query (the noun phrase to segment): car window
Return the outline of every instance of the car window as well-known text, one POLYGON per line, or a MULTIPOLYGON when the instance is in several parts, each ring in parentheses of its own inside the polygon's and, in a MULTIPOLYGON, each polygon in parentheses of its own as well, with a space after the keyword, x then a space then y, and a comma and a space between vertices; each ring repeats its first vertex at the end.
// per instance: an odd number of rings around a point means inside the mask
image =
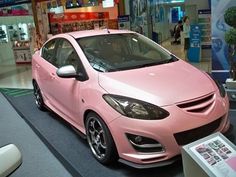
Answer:
POLYGON ((77 72, 85 72, 84 68, 80 59, 76 51, 69 41, 65 39, 61 39, 58 45, 58 49, 56 55, 56 65, 58 68, 63 66, 70 65, 74 66, 77 72))
POLYGON ((67 65, 72 65, 76 68, 77 68, 78 58, 80 57, 78 57, 76 52, 73 47, 70 43, 70 42, 64 39, 61 39, 60 43, 59 43, 57 52, 56 57, 57 62, 56 60, 57 67, 61 67, 67 65))
POLYGON ((54 39, 52 40, 51 40, 44 45, 42 49, 42 56, 41 54, 42 58, 43 58, 49 62, 53 64, 55 62, 55 58, 54 56, 55 52, 56 40, 54 39))
POLYGON ((96 70, 103 72, 108 72, 139 68, 157 65, 173 62, 178 60, 163 49, 158 45, 149 39, 141 35, 134 33, 127 33, 125 34, 111 34, 95 36, 80 38, 77 39, 77 41, 81 47, 85 54, 91 66, 96 70))

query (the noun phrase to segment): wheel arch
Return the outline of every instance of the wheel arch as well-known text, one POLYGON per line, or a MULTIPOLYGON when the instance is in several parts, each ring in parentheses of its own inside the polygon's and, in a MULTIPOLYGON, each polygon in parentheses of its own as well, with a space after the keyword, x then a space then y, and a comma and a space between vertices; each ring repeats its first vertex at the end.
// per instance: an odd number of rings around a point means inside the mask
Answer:
POLYGON ((87 116, 89 113, 93 113, 100 117, 107 127, 110 132, 113 139, 114 141, 114 139, 111 128, 109 127, 109 123, 106 121, 105 120, 98 112, 91 109, 87 109, 84 113, 83 118, 84 129, 86 129, 86 120, 87 116))
POLYGON ((103 122, 107 128, 111 137, 113 145, 114 145, 113 152, 114 152, 113 156, 114 155, 111 160, 111 162, 112 162, 116 161, 119 157, 119 155, 117 147, 117 143, 116 143, 111 130, 109 126, 108 127, 108 122, 106 122, 100 114, 95 111, 91 109, 87 109, 84 113, 83 118, 83 120, 85 131, 86 134, 86 119, 89 113, 93 113, 97 115, 103 122))
POLYGON ((32 84, 37 83, 36 79, 34 77, 32 80, 32 84))
POLYGON ((106 123, 102 117, 95 111, 91 109, 88 109, 84 111, 83 118, 83 122, 85 129, 86 127, 86 123, 87 115, 90 113, 95 113, 96 114, 106 123))

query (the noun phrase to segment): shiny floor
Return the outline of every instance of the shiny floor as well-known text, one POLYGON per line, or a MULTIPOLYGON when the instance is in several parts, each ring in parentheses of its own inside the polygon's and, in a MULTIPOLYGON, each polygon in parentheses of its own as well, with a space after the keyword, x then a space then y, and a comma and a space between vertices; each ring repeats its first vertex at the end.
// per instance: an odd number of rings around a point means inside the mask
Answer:
POLYGON ((30 64, 18 65, 12 64, 14 65, 1 65, 0 63, 0 87, 3 88, 32 88, 32 83, 31 70, 31 66, 30 64))
MULTIPOLYGON (((31 79, 32 81, 31 72, 31 65, 29 64, 19 65, 12 64, 14 60, 8 62, 0 63, 0 87, 3 88, 32 88, 32 84, 31 79)), ((163 46, 180 58, 183 59, 185 58, 184 50, 183 49, 183 45, 171 45, 170 39, 162 43, 162 47, 163 46)), ((200 69, 210 72, 211 68, 211 63, 209 62, 202 62, 198 63, 191 63, 191 64, 200 69)))

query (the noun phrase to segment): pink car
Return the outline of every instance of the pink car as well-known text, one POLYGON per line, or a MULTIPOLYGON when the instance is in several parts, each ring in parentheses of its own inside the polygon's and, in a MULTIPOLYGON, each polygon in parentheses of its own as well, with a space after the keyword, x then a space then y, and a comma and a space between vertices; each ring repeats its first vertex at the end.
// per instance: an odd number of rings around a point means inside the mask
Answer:
POLYGON ((47 107, 62 117, 78 130, 86 135, 91 150, 96 159, 103 164, 108 164, 119 159, 123 163, 138 168, 146 168, 170 164, 174 162, 176 158, 180 153, 180 147, 191 142, 217 131, 224 132, 229 128, 230 123, 228 118, 229 102, 223 87, 206 73, 181 60, 151 40, 135 32, 114 30, 91 30, 57 35, 48 40, 39 51, 34 54, 32 62, 32 71, 35 100, 39 110, 47 107))

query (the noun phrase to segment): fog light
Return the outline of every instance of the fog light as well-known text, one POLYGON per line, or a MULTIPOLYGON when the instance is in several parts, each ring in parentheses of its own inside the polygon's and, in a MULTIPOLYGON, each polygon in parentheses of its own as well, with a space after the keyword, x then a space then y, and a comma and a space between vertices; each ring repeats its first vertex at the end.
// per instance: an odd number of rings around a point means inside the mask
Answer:
POLYGON ((126 133, 126 135, 129 141, 133 147, 136 151, 146 153, 157 152, 161 153, 159 152, 163 152, 165 151, 163 146, 162 145, 162 144, 155 140, 150 138, 145 137, 138 135, 137 135, 126 133))
POLYGON ((231 97, 234 101, 236 98, 236 94, 232 94, 231 97))
POLYGON ((141 136, 137 136, 134 138, 135 142, 135 143, 140 144, 142 141, 142 137, 141 136))

